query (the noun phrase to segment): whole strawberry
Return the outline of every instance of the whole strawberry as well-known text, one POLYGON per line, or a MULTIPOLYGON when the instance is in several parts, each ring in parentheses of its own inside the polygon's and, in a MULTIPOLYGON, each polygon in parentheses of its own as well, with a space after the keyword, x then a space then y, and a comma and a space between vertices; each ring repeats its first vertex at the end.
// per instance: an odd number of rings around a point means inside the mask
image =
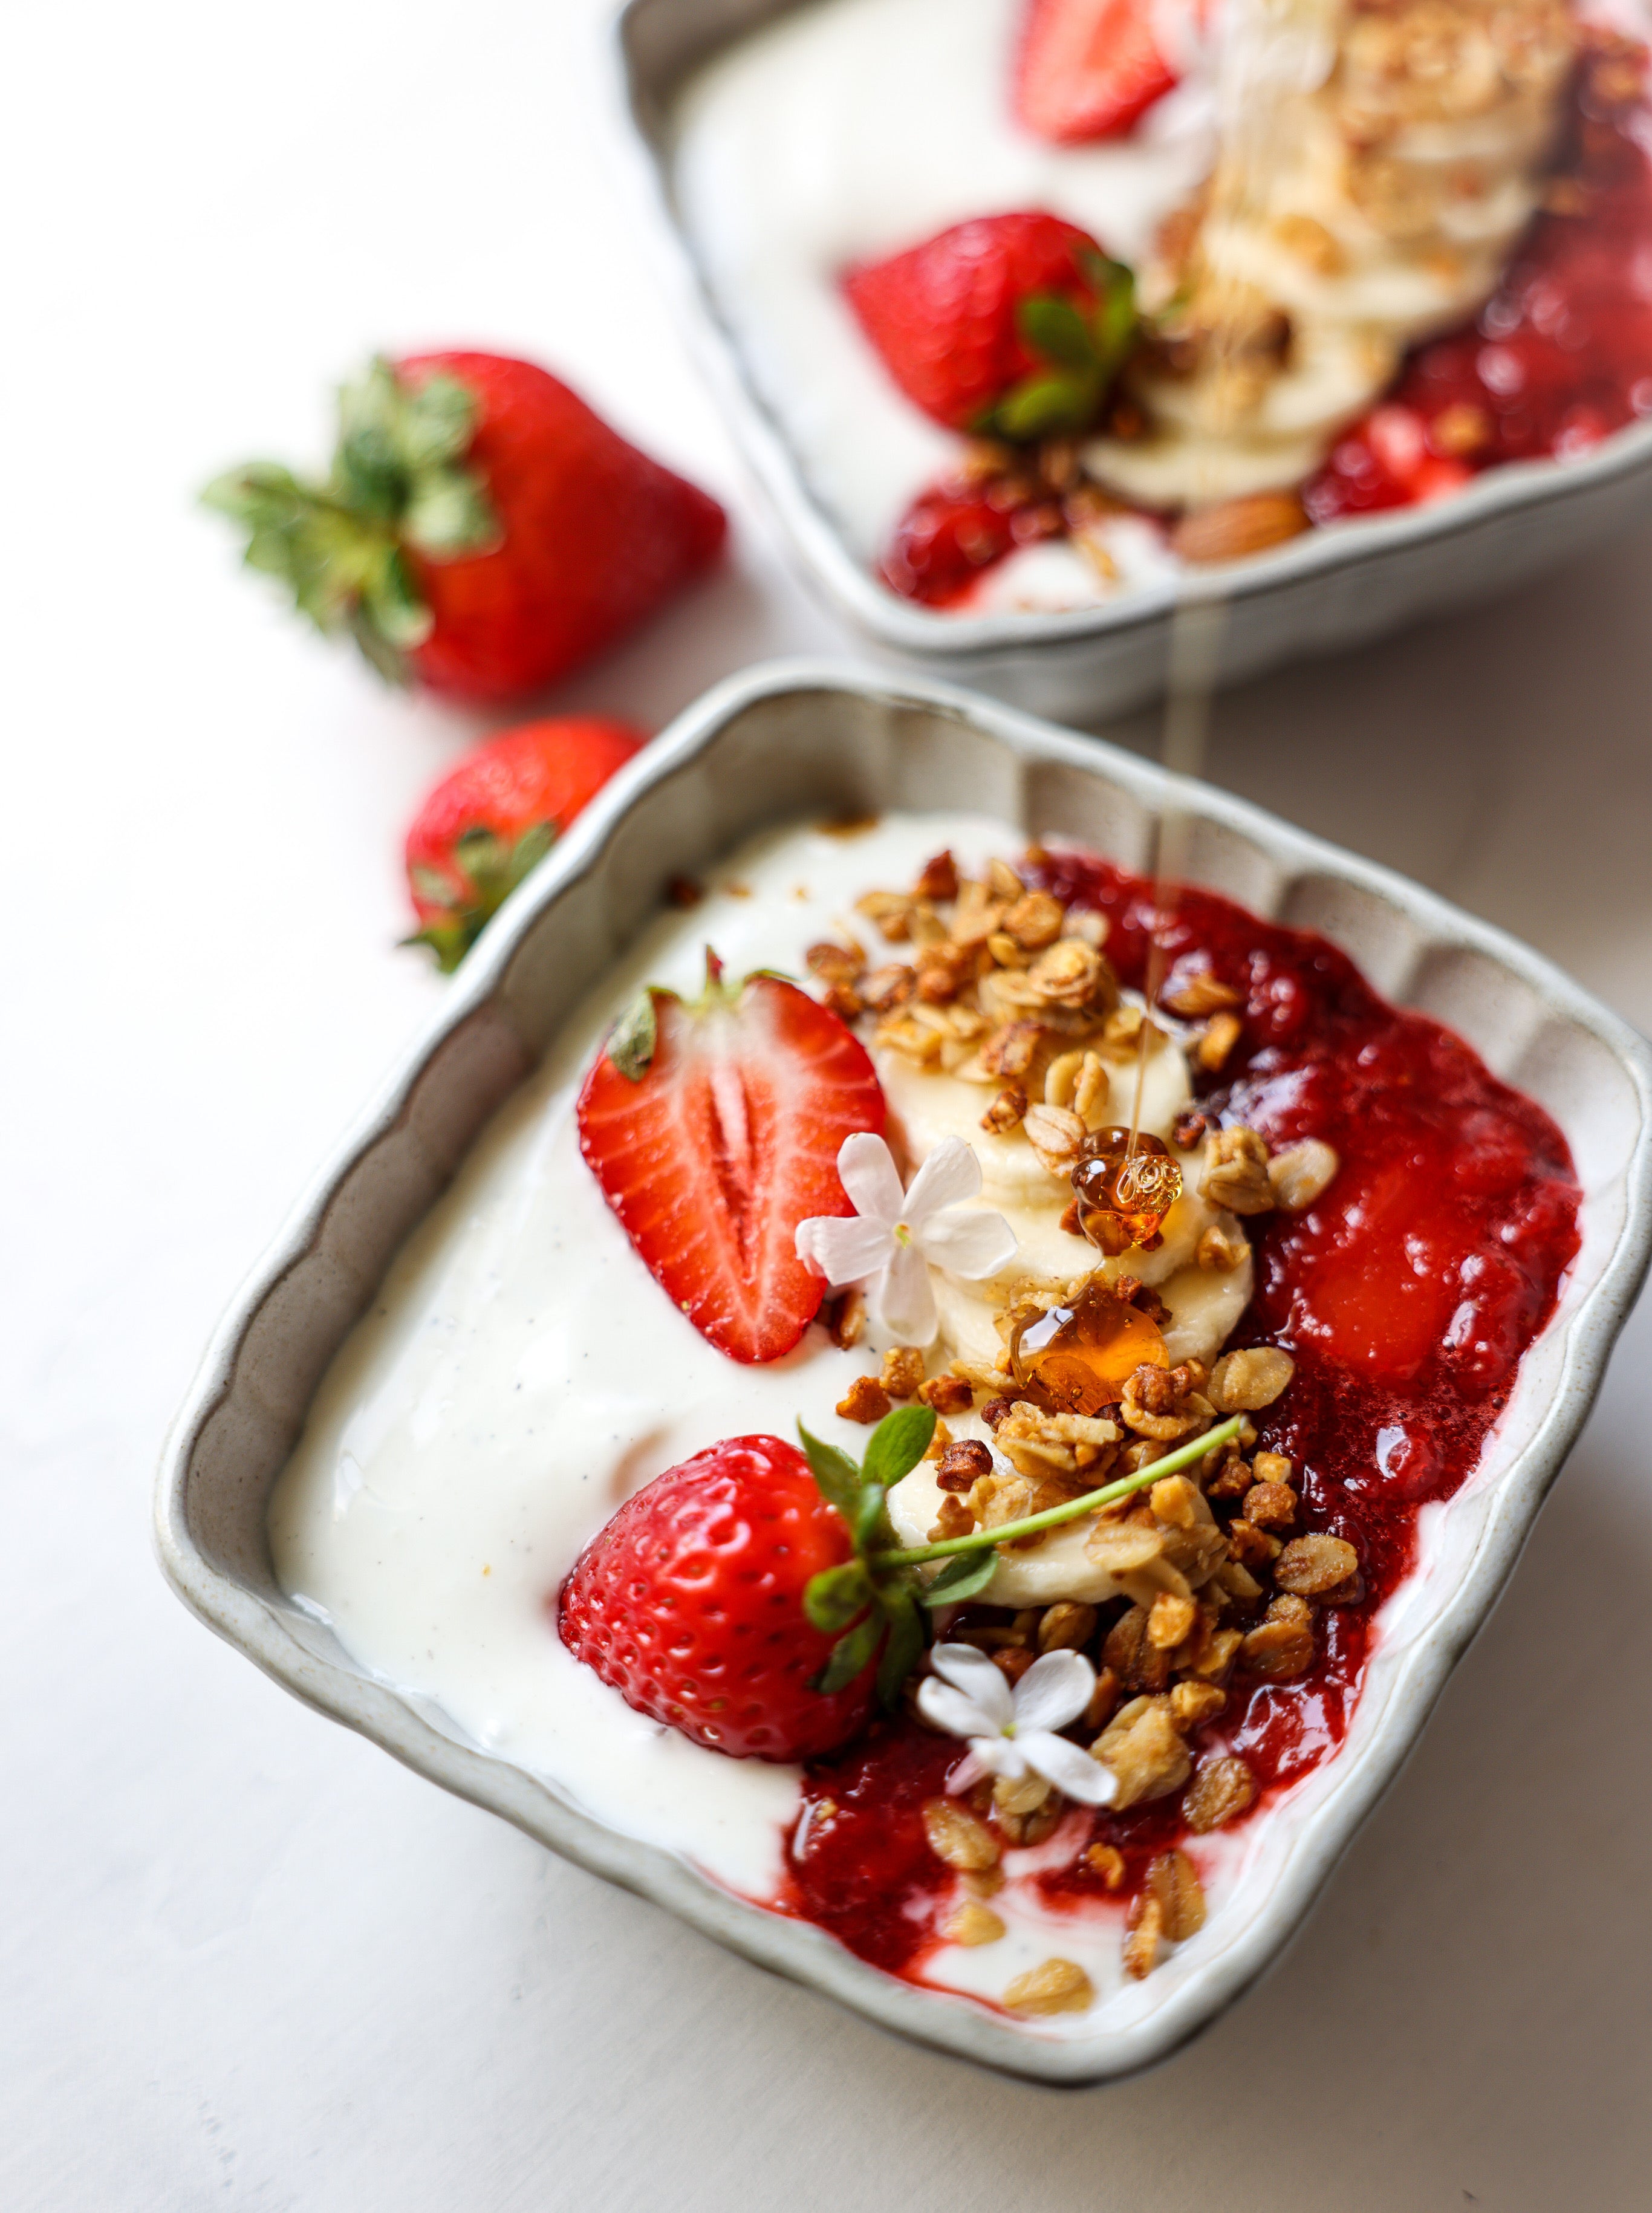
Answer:
POLYGON ((610 777, 647 741, 642 734, 622 723, 603 718, 568 716, 542 720, 498 734, 474 748, 427 794, 406 836, 406 878, 421 927, 406 942, 429 945, 444 972, 455 968, 487 921, 610 777))
POLYGON ((735 1756, 785 1761, 817 1757, 846 1742, 866 1722, 875 1691, 870 1654, 852 1680, 830 1694, 811 1687, 832 1659, 833 1636, 812 1625, 804 1610, 804 1589, 815 1575, 849 1565, 855 1556, 847 1523, 822 1496, 802 1453, 773 1436, 745 1436, 720 1443, 655 1478, 622 1506, 578 1559, 560 1591, 557 1622, 563 1643, 637 1710, 678 1729, 701 1745, 735 1756))
POLYGON ((1021 211, 970 219, 884 261, 850 269, 843 279, 845 296, 895 381, 915 405, 947 428, 1019 442, 1085 430, 1095 421, 1136 337, 1133 278, 1082 230, 1045 211, 1021 211))
POLYGON ((454 351, 374 362, 363 380, 340 391, 338 443, 326 481, 306 480, 276 463, 254 462, 216 479, 203 497, 247 529, 247 564, 283 579, 302 610, 326 631, 350 631, 369 659, 387 675, 467 699, 503 700, 531 693, 590 659, 644 619, 716 560, 727 531, 718 503, 628 444, 562 382, 531 363, 485 353, 454 351))

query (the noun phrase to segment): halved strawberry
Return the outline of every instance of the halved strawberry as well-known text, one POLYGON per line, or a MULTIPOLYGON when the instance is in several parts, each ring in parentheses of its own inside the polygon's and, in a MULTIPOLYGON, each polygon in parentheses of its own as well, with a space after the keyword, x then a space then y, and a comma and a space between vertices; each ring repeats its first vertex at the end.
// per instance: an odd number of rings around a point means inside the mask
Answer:
POLYGON ((1017 61, 1015 107, 1018 119, 1031 131, 1058 143, 1071 143, 1122 133, 1180 81, 1155 35, 1153 0, 1030 0, 1017 61))
POLYGON ((695 1326, 722 1351, 745 1363, 774 1361, 794 1348, 820 1308, 826 1284, 795 1253, 796 1228, 807 1217, 850 1213, 835 1163, 845 1137, 884 1128, 885 1100, 868 1054, 843 1021, 790 983, 765 973, 725 986, 716 956, 708 951, 708 990, 693 1006, 662 989, 646 991, 613 1033, 583 1085, 577 1109, 581 1148, 640 1258, 695 1326))

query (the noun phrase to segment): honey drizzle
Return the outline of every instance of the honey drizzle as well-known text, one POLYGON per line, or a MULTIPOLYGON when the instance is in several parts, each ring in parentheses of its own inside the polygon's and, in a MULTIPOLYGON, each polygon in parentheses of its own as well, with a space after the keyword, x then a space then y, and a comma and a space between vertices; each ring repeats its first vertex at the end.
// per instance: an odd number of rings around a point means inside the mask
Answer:
MULTIPOLYGON (((1125 1166, 1117 1183, 1121 1198, 1135 1187, 1128 1165, 1138 1157, 1147 1066, 1155 1036, 1151 1019, 1169 966, 1167 936, 1176 916, 1178 887, 1186 876, 1192 828, 1187 796, 1204 768, 1229 596, 1219 570, 1210 577, 1182 569, 1171 614, 1167 643, 1167 684, 1160 747, 1167 788, 1149 831, 1152 897, 1144 999, 1125 1166)), ((1340 0, 1229 0, 1223 15, 1217 73, 1218 151, 1211 198, 1230 220, 1259 219, 1273 203, 1286 138, 1275 125, 1278 104, 1317 66, 1340 9, 1340 0)), ((1243 326, 1241 293, 1218 282, 1210 289, 1211 348, 1219 386, 1237 360, 1243 326)), ((1193 512, 1216 503, 1208 485, 1187 504, 1193 512)))
POLYGON ((1169 680, 1161 735, 1161 763, 1167 775, 1166 792, 1151 828, 1152 908, 1149 925, 1148 963, 1143 982, 1144 1015, 1138 1045, 1126 1167, 1119 1179, 1119 1195, 1127 1196, 1128 1162, 1138 1157, 1148 1061, 1155 1036, 1151 1018, 1169 966, 1167 935, 1175 919, 1178 888, 1186 874, 1192 821, 1184 797, 1201 773, 1208 742, 1211 702, 1228 608, 1226 590, 1199 580, 1180 588, 1169 629, 1169 680))

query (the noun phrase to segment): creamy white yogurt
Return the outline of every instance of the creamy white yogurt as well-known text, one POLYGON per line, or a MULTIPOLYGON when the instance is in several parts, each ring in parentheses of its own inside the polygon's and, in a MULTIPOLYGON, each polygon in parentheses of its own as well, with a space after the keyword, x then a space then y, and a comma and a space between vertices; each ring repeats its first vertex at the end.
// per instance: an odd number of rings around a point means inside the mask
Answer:
POLYGON ((1019 548, 981 572, 960 606, 971 613, 1058 613, 1114 598, 1173 577, 1181 565, 1169 550, 1161 527, 1144 517, 1124 514, 1106 518, 1089 533, 1092 542, 1106 557, 1105 566, 1086 557, 1070 538, 1044 540, 1019 548))

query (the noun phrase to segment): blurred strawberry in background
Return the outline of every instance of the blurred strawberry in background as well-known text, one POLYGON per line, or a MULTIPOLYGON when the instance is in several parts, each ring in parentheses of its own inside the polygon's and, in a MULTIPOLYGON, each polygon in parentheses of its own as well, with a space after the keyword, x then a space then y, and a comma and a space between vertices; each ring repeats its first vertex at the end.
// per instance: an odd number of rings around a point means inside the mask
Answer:
POLYGON ((326 480, 308 480, 275 463, 253 462, 216 479, 203 497, 247 530, 247 563, 283 581, 301 609, 326 632, 348 631, 384 674, 462 698, 499 701, 531 694, 588 661, 648 618, 715 562, 725 542, 727 519, 716 502, 628 444, 562 382, 531 363, 485 353, 451 351, 374 362, 363 381, 339 392, 339 440, 326 480))
POLYGON ((1017 59, 1015 108, 1018 120, 1034 134, 1063 144, 1122 134, 1178 82, 1178 74, 1163 51, 1154 0, 1029 0, 1017 59))
POLYGON ((406 837, 406 875, 421 928, 405 942, 429 945, 444 972, 455 968, 487 921, 607 781, 647 741, 643 733, 610 719, 570 716, 541 720, 501 733, 478 747, 429 791, 406 837))
POLYGON ((848 302, 897 385, 917 406, 947 428, 1018 440, 1081 431, 1092 424, 1136 335, 1134 288, 1129 270, 1109 258, 1089 234, 1045 211, 1033 209, 968 219, 884 260, 850 267, 842 279, 848 302))

